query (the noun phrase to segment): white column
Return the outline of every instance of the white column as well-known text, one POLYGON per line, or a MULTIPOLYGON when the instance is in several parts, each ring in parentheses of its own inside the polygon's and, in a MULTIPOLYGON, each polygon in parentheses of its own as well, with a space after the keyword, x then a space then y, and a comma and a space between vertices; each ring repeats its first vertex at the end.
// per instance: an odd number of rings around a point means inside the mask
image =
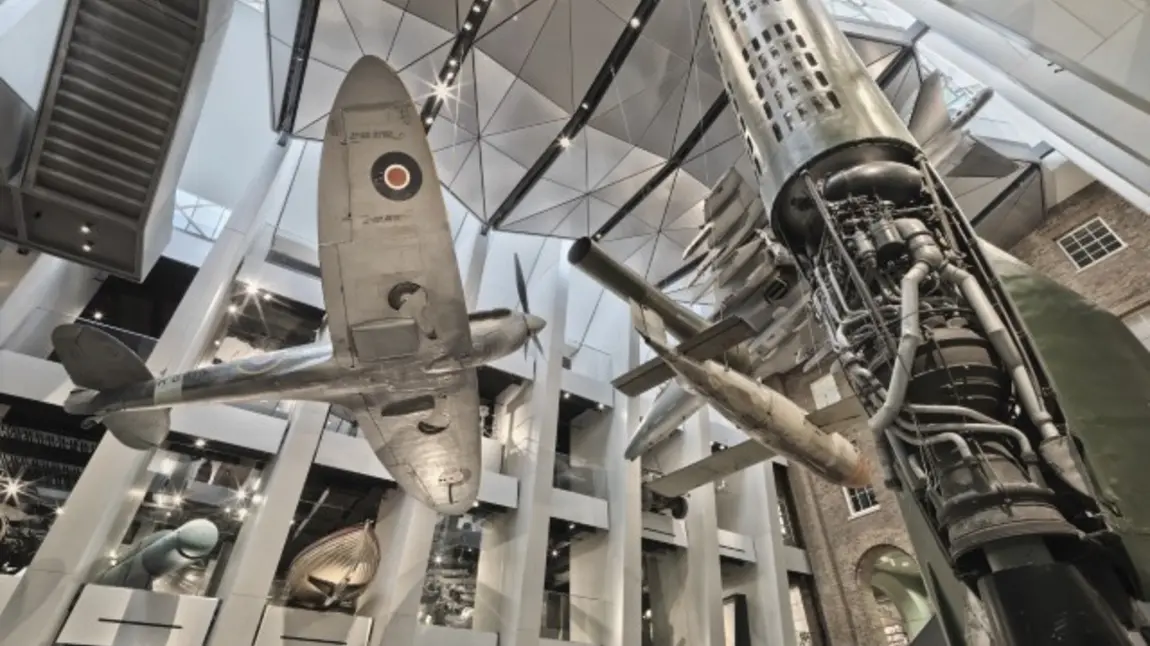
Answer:
POLYGON ((414 643, 423 584, 425 578, 438 514, 396 488, 382 502, 375 531, 380 543, 381 555, 380 572, 361 601, 357 614, 373 617, 374 623, 370 642, 370 646, 409 646, 414 643))
POLYGON ((218 613, 205 646, 251 646, 255 638, 276 570, 292 524, 301 493, 318 449, 330 406, 313 402, 294 402, 285 435, 278 452, 261 475, 260 503, 253 502, 225 566, 216 595, 220 600, 218 613))
MULTIPOLYGON (((529 298, 548 323, 540 338, 545 349, 545 358, 536 358, 536 379, 525 402, 514 411, 508 442, 507 473, 519 479, 518 509, 492 523, 502 526, 492 531, 492 542, 485 533, 483 548, 487 549, 490 543, 499 542, 502 569, 499 587, 492 588, 505 603, 500 603, 500 646, 531 646, 539 644, 550 515, 550 506, 556 441, 570 267, 563 256, 561 243, 550 239, 546 244, 529 282, 529 298)), ((484 594, 483 603, 488 605, 492 599, 484 594)))
MULTIPOLYGON (((0 613, 0 646, 45 646, 51 643, 65 619, 76 594, 89 577, 91 566, 119 544, 146 492, 151 475, 147 468, 155 451, 134 451, 117 442, 110 434, 105 434, 65 504, 67 512, 57 518, 9 602, 0 613)), ((192 369, 215 327, 215 318, 225 305, 233 279, 255 224, 254 214, 275 170, 274 158, 283 154, 278 148, 269 154, 270 173, 261 173, 248 192, 256 196, 241 202, 251 207, 237 208, 226 231, 216 241, 146 363, 155 374, 192 369)), ((52 401, 61 402, 72 385, 66 382, 55 393, 52 401)))
MULTIPOLYGON (((497 633, 501 630, 501 612, 505 597, 502 590, 504 566, 514 547, 509 539, 513 534, 513 512, 507 512, 487 519, 481 526, 481 539, 476 579, 476 589, 472 623, 473 631, 497 633)), ((530 385, 516 385, 508 388, 496 398, 493 414, 494 437, 508 449, 515 420, 515 413, 525 402, 530 393, 530 385)), ((510 470, 504 469, 505 474, 514 475, 510 470)))
MULTIPOLYGON (((572 456, 600 466, 604 471, 608 501, 609 531, 579 538, 572 546, 570 555, 571 637, 573 641, 608 646, 633 646, 641 643, 642 617, 642 546, 641 463, 627 461, 623 456, 627 441, 640 417, 639 398, 628 398, 615 391, 615 405, 601 414, 602 418, 572 431, 572 456)), ((639 363, 639 337, 631 330, 628 308, 620 301, 608 296, 600 305, 596 316, 613 316, 615 326, 621 333, 611 354, 613 374, 619 374, 639 363)))
POLYGON ((796 646, 797 640, 794 629, 787 568, 783 558, 783 536, 779 503, 772 462, 765 462, 742 471, 742 493, 748 504, 748 510, 759 510, 745 515, 747 522, 741 530, 752 538, 757 560, 753 570, 753 584, 748 591, 749 620, 752 644, 756 646, 796 646))
MULTIPOLYGON (((469 312, 476 308, 487 259, 489 244, 489 236, 477 232, 472 239, 457 241, 457 245, 470 245, 469 253, 460 257, 461 264, 460 268, 462 275, 465 299, 469 312)), ((461 251, 457 247, 457 253, 461 251)))
MULTIPOLYGON (((693 646, 723 646, 724 630, 722 599, 723 590, 720 571, 717 528, 718 524, 714 485, 706 485, 691 491, 685 525, 688 544, 686 549, 657 555, 647 559, 647 576, 652 602, 652 621, 654 625, 656 644, 689 644, 693 646)), ((684 432, 673 437, 658 448, 660 464, 676 466, 696 461, 710 454, 710 436, 708 409, 704 408, 684 424, 684 432)))
MULTIPOLYGON (((33 261, 0 305, 0 348, 45 359, 51 352, 50 332, 57 325, 74 321, 87 305, 102 283, 103 276, 96 269, 43 253, 33 261)), ((3 255, 16 254, 16 246, 4 246, 3 255)))

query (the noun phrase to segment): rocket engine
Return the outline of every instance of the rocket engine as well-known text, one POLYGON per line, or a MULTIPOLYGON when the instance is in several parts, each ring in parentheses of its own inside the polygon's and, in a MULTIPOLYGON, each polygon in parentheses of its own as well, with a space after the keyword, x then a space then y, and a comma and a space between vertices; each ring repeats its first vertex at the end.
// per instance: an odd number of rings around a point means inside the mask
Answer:
POLYGON ((791 250, 812 290, 812 307, 867 413, 880 453, 885 483, 912 497, 960 579, 976 590, 994 617, 995 630, 1004 644, 1129 644, 1129 583, 1121 580, 1122 549, 1103 548, 1106 527, 1078 464, 1054 390, 1007 294, 984 255, 972 229, 901 120, 869 76, 828 12, 815 0, 707 0, 710 36, 752 160, 774 234, 791 250))

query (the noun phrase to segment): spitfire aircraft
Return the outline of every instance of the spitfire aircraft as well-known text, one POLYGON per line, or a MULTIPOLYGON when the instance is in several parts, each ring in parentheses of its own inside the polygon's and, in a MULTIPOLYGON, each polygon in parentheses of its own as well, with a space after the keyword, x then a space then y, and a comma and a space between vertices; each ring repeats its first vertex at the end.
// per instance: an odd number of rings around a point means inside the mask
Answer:
POLYGON ((472 506, 478 495, 481 472, 479 401, 475 368, 525 347, 546 325, 528 310, 524 279, 517 257, 515 267, 521 312, 502 309, 468 314, 440 184, 418 110, 396 72, 379 59, 368 55, 354 65, 337 93, 324 142, 319 178, 319 259, 330 341, 263 354, 160 378, 153 376, 142 360, 114 338, 97 329, 75 324, 60 326, 52 334, 55 349, 76 388, 65 403, 65 410, 103 423, 124 445, 141 450, 160 445, 170 428, 170 407, 177 404, 261 400, 279 398, 325 402, 349 408, 377 457, 406 492, 442 514, 459 514, 472 506))

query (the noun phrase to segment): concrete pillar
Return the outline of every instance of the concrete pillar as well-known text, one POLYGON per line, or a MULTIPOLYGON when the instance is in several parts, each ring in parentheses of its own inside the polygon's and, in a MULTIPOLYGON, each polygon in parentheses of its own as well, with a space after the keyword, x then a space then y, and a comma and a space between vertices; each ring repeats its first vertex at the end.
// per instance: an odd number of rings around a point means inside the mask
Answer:
MULTIPOLYGON (((487 259, 490 236, 478 233, 469 241, 470 247, 469 253, 460 257, 461 264, 460 269, 462 274, 465 299, 469 311, 474 310, 477 306, 478 299, 487 259)), ((469 244, 465 240, 464 244, 469 244)))
POLYGON ((536 359, 536 378, 521 398, 516 398, 509 408, 510 422, 506 443, 508 450, 505 473, 519 478, 519 509, 488 521, 482 540, 476 602, 476 629, 488 628, 497 616, 501 646, 533 646, 539 643, 543 608, 543 597, 557 428, 570 267, 563 257, 564 246, 556 240, 548 240, 529 280, 529 300, 549 324, 540 337, 546 357, 536 359))
POLYGON ((373 617, 374 623, 369 646, 408 646, 414 643, 423 584, 426 576, 436 523, 439 517, 435 512, 397 489, 391 491, 381 504, 375 531, 380 543, 381 555, 380 572, 361 601, 357 614, 373 617))
MULTIPOLYGON (((652 623, 655 633, 653 643, 658 644, 702 646, 720 646, 724 644, 723 594, 718 547, 716 500, 714 486, 707 485, 691 491, 685 525, 688 544, 687 549, 653 555, 646 560, 646 572, 652 604, 652 623)), ((709 410, 705 408, 684 424, 684 431, 658 447, 659 463, 675 467, 696 461, 710 454, 709 410)))
MULTIPOLYGON (((58 517, 8 603, 0 613, 0 646, 45 646, 53 641, 81 586, 87 582, 94 564, 118 546, 146 492, 154 451, 133 451, 120 443, 106 433, 67 500, 68 513, 58 517)), ((268 162, 241 202, 195 278, 147 361, 148 368, 158 375, 192 369, 215 329, 215 321, 225 305, 236 270, 255 226, 255 214, 283 152, 277 149, 270 152, 268 162)), ((62 402, 72 385, 65 382, 54 394, 50 401, 62 402)))
MULTIPOLYGON (((571 641, 610 646, 632 646, 641 643, 642 617, 642 552, 641 461, 628 462, 623 456, 627 441, 640 417, 639 398, 627 398, 616 392, 614 406, 572 431, 572 457, 600 467, 605 477, 610 531, 579 538, 572 546, 570 554, 571 641)), ((639 363, 639 343, 637 335, 632 332, 619 335, 617 344, 610 353, 613 373, 621 373, 639 363)), ((630 330, 629 313, 623 302, 608 296, 600 305, 596 316, 613 316, 618 330, 630 330)))
POLYGON ((797 642, 791 605, 788 573, 783 557, 783 535, 779 504, 772 463, 768 462, 750 467, 741 473, 741 494, 745 502, 744 524, 737 530, 750 536, 755 549, 756 562, 752 572, 753 579, 745 591, 747 595, 751 642, 755 646, 796 646, 797 642))
POLYGON ((205 646, 250 646, 254 641, 279 561, 293 521, 298 502, 318 448, 330 406, 313 402, 295 402, 279 450, 261 475, 261 502, 257 505, 254 499, 224 568, 216 595, 221 600, 216 618, 205 646))
MULTIPOLYGON (((501 611, 505 597, 502 591, 505 556, 514 548, 509 539, 512 529, 511 517, 512 511, 486 520, 481 526, 481 539, 476 578, 476 588, 472 627, 475 631, 498 633, 501 628, 501 611)), ((515 420, 515 412, 523 405, 530 392, 530 385, 518 385, 507 388, 496 398, 493 413, 493 437, 506 447, 510 446, 511 433, 515 420)), ((505 468, 504 473, 511 473, 505 468)))
MULTIPOLYGON (((74 321, 87 305, 102 283, 103 276, 95 269, 53 256, 39 254, 14 285, 0 305, 0 348, 45 359, 51 352, 50 332, 55 326, 74 321)), ((15 246, 5 246, 2 255, 16 255, 15 246)))

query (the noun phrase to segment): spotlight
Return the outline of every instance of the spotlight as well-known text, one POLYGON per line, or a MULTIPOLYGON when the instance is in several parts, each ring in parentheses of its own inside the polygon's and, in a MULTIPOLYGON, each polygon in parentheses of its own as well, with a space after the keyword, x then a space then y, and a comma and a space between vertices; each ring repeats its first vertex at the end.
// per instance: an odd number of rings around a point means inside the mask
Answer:
POLYGON ((570 398, 570 393, 564 392, 562 395, 562 399, 566 400, 570 398))
POLYGON ((554 549, 550 552, 553 557, 557 557, 559 555, 559 551, 558 549, 554 549))
POLYGON ((206 442, 203 438, 199 438, 195 440, 194 445, 197 448, 203 448, 206 446, 206 442))
POLYGON ((93 231, 92 230, 89 224, 85 224, 80 227, 80 232, 85 235, 89 234, 93 231))
POLYGON ((101 321, 104 317, 103 313, 100 311, 94 311, 92 317, 93 315, 93 319, 97 321, 101 321))
POLYGON ((87 253, 87 252, 91 252, 93 248, 93 246, 91 242, 85 242, 82 246, 82 250, 87 253))
MULTIPOLYGON (((447 82, 437 82, 433 87, 433 93, 436 98, 442 101, 447 99, 450 95, 450 87, 447 82)), ((451 71, 446 75, 448 82, 453 75, 451 71)))
POLYGON ((234 304, 230 304, 227 309, 228 313, 233 315, 237 314, 239 310, 238 306, 234 304))
POLYGON ((427 125, 431 125, 433 122, 433 118, 429 116, 430 117, 425 118, 424 123, 427 125))
POLYGON ((262 296, 263 300, 268 301, 272 300, 272 294, 269 292, 264 292, 262 296))
POLYGON ((572 143, 570 138, 563 136, 558 141, 560 147, 565 149, 569 147, 572 143))
POLYGON ((641 25, 641 21, 638 17, 634 17, 629 21, 629 25, 633 28, 637 28, 641 25))
POLYGON ((601 403, 597 403, 596 408, 600 411, 604 410, 605 407, 603 403, 599 402, 601 403))
POLYGON ((447 60, 447 65, 452 68, 456 67, 457 63, 456 59, 452 58, 451 58, 447 60))
POLYGON ((466 22, 462 25, 463 31, 467 32, 471 30, 472 26, 470 22, 466 22))

